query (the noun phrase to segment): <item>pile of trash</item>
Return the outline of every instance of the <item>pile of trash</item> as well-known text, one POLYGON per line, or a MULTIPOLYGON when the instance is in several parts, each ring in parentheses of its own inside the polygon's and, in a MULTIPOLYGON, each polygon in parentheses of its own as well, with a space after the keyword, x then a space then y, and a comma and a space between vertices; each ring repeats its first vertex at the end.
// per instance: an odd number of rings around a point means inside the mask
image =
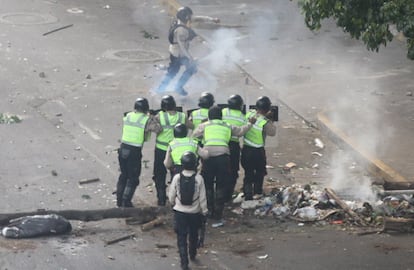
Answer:
POLYGON ((330 189, 318 190, 313 188, 309 185, 302 186, 295 184, 291 186, 280 187, 272 194, 261 198, 257 198, 253 200, 245 201, 242 193, 237 194, 233 201, 234 204, 241 204, 231 212, 241 215, 246 211, 253 212, 254 216, 262 217, 271 216, 278 219, 289 219, 301 222, 314 222, 329 219, 332 223, 341 224, 356 218, 366 225, 370 224, 377 225, 382 222, 382 218, 386 216, 391 217, 401 217, 410 218, 414 217, 414 200, 413 195, 403 194, 389 196, 384 196, 384 194, 378 194, 377 201, 373 202, 355 201, 348 201, 339 199, 332 191, 328 192, 330 189))

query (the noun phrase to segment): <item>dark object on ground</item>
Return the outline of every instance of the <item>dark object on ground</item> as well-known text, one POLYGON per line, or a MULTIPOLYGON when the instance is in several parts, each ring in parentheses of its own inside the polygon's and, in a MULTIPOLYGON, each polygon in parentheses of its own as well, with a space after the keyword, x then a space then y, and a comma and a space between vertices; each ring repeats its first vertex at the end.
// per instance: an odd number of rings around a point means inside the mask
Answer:
POLYGON ((27 238, 40 236, 47 235, 55 235, 60 234, 69 233, 72 229, 70 222, 63 217, 55 214, 48 215, 42 215, 26 216, 11 220, 9 225, 2 230, 2 235, 7 238, 27 238))
POLYGON ((122 218, 133 217, 142 220, 142 223, 148 222, 154 219, 159 215, 162 215, 167 213, 169 209, 162 207, 142 207, 138 208, 116 208, 93 210, 63 210, 59 211, 47 210, 42 209, 32 212, 18 213, 0 214, 0 226, 6 226, 10 220, 15 219, 20 217, 36 215, 47 215, 54 214, 59 215, 69 220, 94 221, 105 219, 114 218, 122 218))
POLYGON ((50 31, 43 34, 43 36, 45 36, 58 31, 68 28, 73 26, 73 24, 69 24, 69 25, 64 26, 50 31))
POLYGON ((112 240, 109 240, 105 242, 105 246, 120 242, 121 241, 129 239, 135 237, 135 233, 130 233, 132 234, 129 234, 125 236, 120 237, 112 240))

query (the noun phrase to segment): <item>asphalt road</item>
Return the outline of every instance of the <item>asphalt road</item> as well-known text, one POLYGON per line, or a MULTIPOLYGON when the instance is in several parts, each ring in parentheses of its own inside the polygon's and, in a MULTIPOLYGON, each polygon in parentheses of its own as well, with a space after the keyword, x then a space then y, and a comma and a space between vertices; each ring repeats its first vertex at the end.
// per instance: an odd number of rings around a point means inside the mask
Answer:
MULTIPOLYGON (((18 115, 24 120, 20 124, 0 125, 0 188, 5 192, 0 200, 2 213, 40 209, 101 209, 115 206, 113 193, 118 175, 117 155, 112 151, 119 146, 122 113, 131 109, 136 96, 147 96, 153 108, 158 108, 159 97, 150 95, 149 90, 158 84, 163 74, 158 65, 167 64, 166 34, 170 20, 165 7, 151 1, 63 1, 45 0, 23 1, 3 0, 0 10, 0 75, 1 89, 0 111, 18 115), (98 183, 80 186, 78 180, 99 177, 98 183), (49 34, 44 34, 64 26, 69 27, 49 34)), ((412 86, 409 76, 413 64, 406 61, 400 45, 394 43, 381 54, 368 53, 359 43, 348 39, 330 24, 318 36, 306 31, 300 22, 294 2, 262 1, 247 4, 236 1, 181 1, 190 4, 197 13, 218 17, 222 20, 224 32, 201 27, 197 30, 210 42, 195 41, 194 52, 200 59, 201 70, 189 83, 190 96, 183 99, 177 97, 178 103, 188 109, 195 107, 200 92, 208 90, 214 93, 217 101, 225 101, 230 94, 241 93, 250 105, 258 95, 265 94, 285 102, 293 111, 283 106, 286 116, 281 124, 285 137, 268 141, 269 149, 275 152, 278 147, 299 157, 306 146, 320 133, 303 127, 302 119, 315 123, 317 112, 339 106, 335 101, 350 89, 357 89, 349 94, 354 101, 387 96, 398 97, 398 105, 410 106, 412 99, 405 95, 407 89, 412 86), (398 82, 397 92, 389 93, 383 89, 398 82), (248 71, 252 77, 235 68, 233 62, 248 71), (301 138, 300 148, 288 139, 301 138), (372 88, 374 78, 385 78, 379 84, 372 88), (361 76, 360 80, 349 82, 356 74, 361 76), (397 61, 398 65, 393 64, 384 54, 397 61), (365 89, 376 89, 366 94, 365 89), (253 83, 257 80, 264 86, 253 83)), ((412 236, 369 235, 362 238, 348 231, 338 233, 341 228, 288 227, 278 224, 269 228, 258 226, 256 231, 242 232, 233 227, 210 232, 212 238, 226 241, 211 244, 201 256, 201 264, 196 269, 312 269, 411 269, 412 236), (231 240, 235 246, 252 238, 263 248, 251 254, 236 254, 226 246, 231 240), (266 260, 257 258, 268 254, 266 260)), ((74 231, 70 236, 22 240, 0 239, 0 269, 178 269, 174 235, 171 229, 156 230, 143 234, 138 228, 125 225, 124 220, 106 220, 101 222, 73 223, 74 231), (137 238, 105 248, 104 241, 137 231, 137 238), (155 244, 168 244, 166 249, 157 248, 155 244)), ((145 145, 144 160, 149 160, 148 168, 144 168, 135 203, 155 204, 155 195, 151 190, 153 141, 145 145)))

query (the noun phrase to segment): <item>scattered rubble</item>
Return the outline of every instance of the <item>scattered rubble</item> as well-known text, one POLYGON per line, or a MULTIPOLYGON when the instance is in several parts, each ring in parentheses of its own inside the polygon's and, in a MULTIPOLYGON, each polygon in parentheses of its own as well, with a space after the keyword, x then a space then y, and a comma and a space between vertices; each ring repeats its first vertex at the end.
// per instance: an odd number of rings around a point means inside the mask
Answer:
POLYGON ((321 149, 325 148, 324 147, 324 144, 323 143, 319 138, 315 138, 314 143, 315 141, 315 146, 321 149))
POLYGON ((0 113, 0 124, 9 124, 20 123, 22 121, 20 117, 16 115, 12 115, 7 113, 0 113))
POLYGON ((95 182, 100 181, 100 178, 93 178, 89 179, 83 179, 78 182, 80 185, 91 183, 95 182))
POLYGON ((260 199, 245 201, 242 193, 237 194, 233 200, 233 204, 241 204, 230 211, 238 216, 252 214, 258 217, 273 217, 280 220, 293 220, 301 223, 316 222, 326 220, 328 224, 351 225, 355 225, 361 227, 377 227, 382 226, 382 229, 373 232, 382 232, 388 230, 397 230, 403 232, 410 232, 414 230, 414 191, 409 190, 406 195, 396 191, 394 195, 389 195, 384 191, 377 193, 378 201, 369 203, 369 202, 350 201, 342 200, 332 189, 328 188, 321 190, 315 189, 309 185, 303 186, 295 184, 290 186, 284 186, 273 190, 272 194, 260 199))
POLYGON ((135 237, 135 233, 133 233, 120 237, 116 238, 111 240, 105 241, 105 246, 111 245, 112 244, 117 243, 124 240, 130 239, 134 237, 135 237))

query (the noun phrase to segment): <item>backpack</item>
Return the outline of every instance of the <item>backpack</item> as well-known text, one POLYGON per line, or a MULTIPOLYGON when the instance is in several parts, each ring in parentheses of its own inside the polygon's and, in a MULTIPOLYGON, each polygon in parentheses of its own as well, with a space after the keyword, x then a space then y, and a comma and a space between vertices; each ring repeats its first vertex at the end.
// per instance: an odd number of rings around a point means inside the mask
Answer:
POLYGON ((195 189, 195 179, 196 173, 189 177, 185 176, 181 173, 180 174, 179 186, 180 194, 179 198, 180 200, 182 205, 192 205, 193 201, 196 201, 194 200, 193 200, 195 189))

